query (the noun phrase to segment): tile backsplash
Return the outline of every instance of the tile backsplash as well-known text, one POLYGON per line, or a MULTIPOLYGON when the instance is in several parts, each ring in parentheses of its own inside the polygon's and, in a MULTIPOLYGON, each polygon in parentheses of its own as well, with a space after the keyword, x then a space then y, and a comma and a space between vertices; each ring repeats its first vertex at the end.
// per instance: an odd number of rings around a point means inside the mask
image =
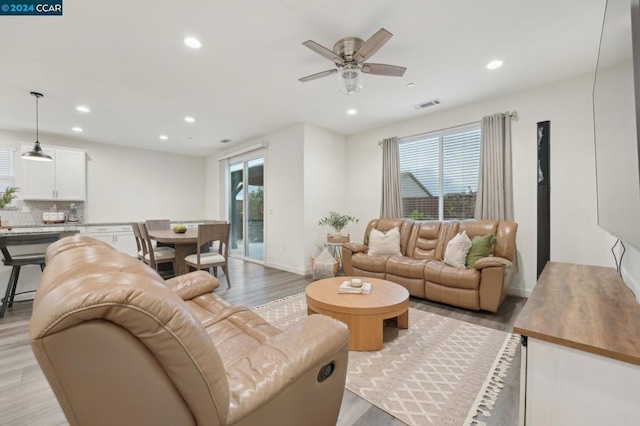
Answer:
POLYGON ((57 211, 65 211, 65 219, 69 212, 70 205, 75 203, 79 217, 79 223, 84 223, 84 202, 54 201, 34 201, 16 200, 16 204, 17 208, 4 209, 0 210, 0 217, 3 226, 12 225, 12 226, 29 225, 39 225, 43 223, 43 212, 52 211, 55 204, 57 211))

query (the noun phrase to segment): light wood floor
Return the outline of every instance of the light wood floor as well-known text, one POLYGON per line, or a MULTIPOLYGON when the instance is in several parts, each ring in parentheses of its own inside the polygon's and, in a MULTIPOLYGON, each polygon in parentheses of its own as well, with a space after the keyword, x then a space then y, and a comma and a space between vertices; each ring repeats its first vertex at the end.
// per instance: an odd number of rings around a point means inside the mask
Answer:
MULTIPOLYGON (((32 354, 28 337, 28 321, 31 315, 32 302, 21 302, 8 309, 4 318, 0 320, 0 425, 35 425, 42 426, 68 424, 49 386, 32 354)), ((221 276, 221 287, 215 292, 231 304, 240 304, 252 307, 274 300, 302 292, 311 279, 231 258, 230 267, 232 288, 227 290, 225 278, 221 276)), ((413 298, 410 303, 411 307, 503 331, 510 331, 526 299, 508 296, 497 314, 469 311, 413 298)), ((349 391, 345 391, 341 412, 338 424, 343 426, 354 425, 370 426, 385 425, 402 425, 403 423, 349 391)), ((489 425, 517 425, 518 410, 519 378, 520 355, 518 350, 502 391, 490 417, 481 419, 489 425)))

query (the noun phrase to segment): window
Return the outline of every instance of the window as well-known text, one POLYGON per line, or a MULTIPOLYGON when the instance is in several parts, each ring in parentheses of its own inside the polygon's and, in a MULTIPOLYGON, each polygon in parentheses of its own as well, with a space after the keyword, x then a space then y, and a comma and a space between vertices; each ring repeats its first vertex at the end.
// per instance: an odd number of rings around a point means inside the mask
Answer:
POLYGON ((399 139, 399 155, 403 204, 403 216, 420 220, 473 219, 478 180, 481 134, 480 123, 471 125, 399 139))
MULTIPOLYGON (((0 147, 0 194, 4 192, 8 186, 15 186, 14 160, 15 156, 14 150, 6 148, 0 147)), ((15 206, 15 199, 14 201, 7 206, 15 206)))

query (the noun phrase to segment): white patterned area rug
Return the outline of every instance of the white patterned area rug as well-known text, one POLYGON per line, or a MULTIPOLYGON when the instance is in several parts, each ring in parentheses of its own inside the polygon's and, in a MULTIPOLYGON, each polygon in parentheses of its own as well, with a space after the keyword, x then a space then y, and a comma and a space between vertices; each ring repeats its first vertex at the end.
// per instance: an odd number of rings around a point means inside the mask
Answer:
MULTIPOLYGON (((440 426, 483 425, 473 418, 478 414, 488 416, 501 389, 511 361, 519 343, 519 336, 410 308, 409 315, 409 330, 399 330, 392 325, 384 329, 384 347, 381 351, 367 352, 350 351, 346 385, 347 389, 406 423, 412 425, 436 425, 440 426)), ((285 329, 307 315, 307 309, 304 294, 297 294, 253 309, 274 326, 285 329)))

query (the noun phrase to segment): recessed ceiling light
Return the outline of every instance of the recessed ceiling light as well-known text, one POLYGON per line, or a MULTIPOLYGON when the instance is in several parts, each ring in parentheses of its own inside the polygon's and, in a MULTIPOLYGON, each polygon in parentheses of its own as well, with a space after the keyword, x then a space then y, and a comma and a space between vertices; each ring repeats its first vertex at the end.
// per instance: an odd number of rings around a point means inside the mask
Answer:
POLYGON ((187 116, 184 118, 186 122, 193 123, 195 122, 195 118, 194 118, 190 116, 187 116))
POLYGON ((83 129, 79 127, 74 127, 71 129, 75 132, 83 132, 83 129))
POLYGON ((202 44, 197 38, 193 37, 188 37, 184 39, 184 43, 189 47, 195 49, 201 48, 202 44))
POLYGON ((85 113, 89 113, 90 111, 90 109, 88 107, 84 106, 80 105, 82 106, 77 106, 76 109, 77 111, 85 113))
POLYGON ((160 135, 159 138, 162 140, 168 140, 168 136, 164 135, 160 135))
POLYGON ((349 115, 353 115, 357 114, 357 110, 353 109, 349 109, 348 111, 347 109, 347 114, 349 115))
POLYGON ((491 69, 496 69, 502 66, 503 65, 503 61, 499 60, 494 60, 492 61, 486 65, 487 68, 493 70, 491 69))
POLYGON ((415 83, 409 83, 408 82, 407 87, 414 87, 415 85, 415 83))

